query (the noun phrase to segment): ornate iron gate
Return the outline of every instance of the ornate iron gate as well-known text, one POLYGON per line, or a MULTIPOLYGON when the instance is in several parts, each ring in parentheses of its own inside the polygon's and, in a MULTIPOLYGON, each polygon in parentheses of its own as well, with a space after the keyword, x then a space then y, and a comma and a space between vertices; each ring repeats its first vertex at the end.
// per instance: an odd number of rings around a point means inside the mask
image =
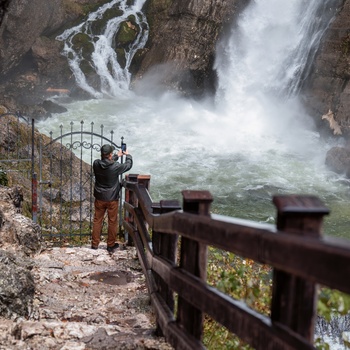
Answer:
MULTIPOLYGON (((90 126, 90 131, 84 130, 84 121, 80 121, 80 130, 74 130, 74 123, 70 122, 70 130, 65 133, 61 124, 58 136, 54 136, 52 131, 49 137, 41 137, 39 161, 38 222, 42 226, 43 235, 51 240, 62 244, 86 241, 90 238, 93 218, 93 190, 94 180, 92 166, 94 159, 99 158, 101 146, 107 143, 113 145, 116 149, 120 149, 123 142, 123 136, 119 146, 113 140, 114 132, 110 131, 108 136, 104 136, 104 125, 100 126, 100 133, 94 132, 94 122, 90 126)), ((119 200, 122 202, 122 195, 119 200)))

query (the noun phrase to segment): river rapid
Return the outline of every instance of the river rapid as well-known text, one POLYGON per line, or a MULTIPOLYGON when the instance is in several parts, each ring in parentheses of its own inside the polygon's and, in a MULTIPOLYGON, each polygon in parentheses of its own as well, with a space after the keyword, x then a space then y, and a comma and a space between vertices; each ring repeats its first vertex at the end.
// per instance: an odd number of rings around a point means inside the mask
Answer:
MULTIPOLYGON (((39 122, 38 127, 40 131, 47 134, 51 131, 58 133, 60 124, 67 133, 72 120, 79 130, 82 119, 87 132, 93 122, 96 129, 103 125, 105 133, 114 130, 114 141, 123 136, 130 152, 134 158, 134 166, 131 172, 151 175, 151 195, 154 201, 165 199, 181 199, 181 191, 186 189, 209 190, 214 198, 212 212, 267 223, 275 223, 276 211, 272 203, 272 196, 282 194, 310 194, 318 196, 330 210, 331 214, 325 218, 324 234, 350 238, 350 201, 349 180, 328 170, 325 165, 326 151, 336 144, 334 140, 322 140, 302 105, 299 90, 308 59, 315 53, 322 35, 331 19, 329 9, 334 1, 314 1, 291 0, 286 3, 279 0, 258 0, 252 2, 241 15, 237 24, 218 42, 215 66, 218 77, 218 87, 216 95, 200 100, 185 99, 175 92, 165 91, 156 75, 146 75, 142 80, 127 88, 120 84, 113 90, 106 88, 87 101, 66 102, 58 97, 54 99, 68 109, 67 113, 53 115, 49 120, 39 122)), ((91 91, 85 80, 81 79, 79 85, 91 91)))

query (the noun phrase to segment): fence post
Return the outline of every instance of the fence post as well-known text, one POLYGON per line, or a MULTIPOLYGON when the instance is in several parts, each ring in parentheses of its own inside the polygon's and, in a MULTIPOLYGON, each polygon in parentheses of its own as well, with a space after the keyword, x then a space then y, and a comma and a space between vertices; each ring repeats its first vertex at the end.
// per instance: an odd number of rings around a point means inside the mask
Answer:
MULTIPOLYGON (((181 268, 198 277, 204 281, 206 281, 207 266, 207 246, 187 238, 182 237, 181 240, 180 267, 181 268)), ((200 341, 202 339, 203 329, 203 313, 179 296, 178 305, 178 311, 177 322, 187 331, 200 341)), ((188 213, 206 216, 210 216, 210 207, 213 199, 209 191, 182 191, 183 199, 183 211, 188 213)))
MULTIPOLYGON (((281 323, 294 331, 312 343, 314 335, 314 326, 316 315, 316 301, 317 285, 314 283, 288 273, 274 269, 271 314, 272 321, 281 323)), ((277 209, 277 229, 285 234, 297 235, 317 239, 321 237, 323 216, 330 212, 317 197, 311 196, 293 196, 277 196, 273 197, 273 202, 277 209)), ((291 259, 298 259, 298 251, 291 255, 291 259)))
POLYGON ((150 175, 139 175, 138 174, 137 179, 138 184, 140 184, 144 185, 144 187, 148 190, 150 190, 150 175))
MULTIPOLYGON (((175 263, 177 254, 177 249, 178 235, 174 235, 152 231, 152 245, 154 254, 174 263, 175 263)), ((174 294, 168 286, 159 276, 155 274, 155 279, 158 290, 158 292, 169 308, 174 313, 174 294)), ((173 211, 181 209, 180 203, 176 200, 161 200, 160 203, 153 206, 153 214, 164 214, 173 211)), ((160 327, 157 324, 157 335, 163 335, 160 327)))
MULTIPOLYGON (((125 202, 129 203, 136 208, 137 204, 137 199, 133 192, 126 188, 125 191, 125 202)), ((126 181, 133 182, 137 182, 138 180, 138 174, 127 174, 125 178, 126 178, 126 181)), ((134 225, 134 218, 131 213, 127 212, 125 215, 125 221, 129 222, 133 227, 134 225)), ((127 231, 124 231, 124 239, 130 247, 132 244, 132 240, 131 236, 128 235, 127 231)), ((119 234, 121 234, 121 232, 119 229, 119 234)), ((120 203, 121 207, 122 203, 120 203)))
POLYGON ((35 122, 34 118, 32 118, 32 122, 31 127, 32 125, 31 132, 31 165, 32 185, 32 219, 34 223, 37 223, 37 208, 38 210, 37 203, 37 183, 38 185, 37 179, 37 175, 35 172, 35 154, 34 150, 35 144, 35 122))
POLYGON ((38 183, 37 178, 37 174, 33 172, 32 175, 32 219, 34 223, 37 223, 37 187, 38 183))

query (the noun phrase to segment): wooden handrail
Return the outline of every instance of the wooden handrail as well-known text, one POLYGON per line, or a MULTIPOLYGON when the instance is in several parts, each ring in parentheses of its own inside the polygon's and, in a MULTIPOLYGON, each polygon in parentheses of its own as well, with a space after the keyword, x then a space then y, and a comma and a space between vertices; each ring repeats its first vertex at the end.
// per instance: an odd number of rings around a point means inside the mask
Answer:
POLYGON ((132 180, 126 182, 126 198, 133 198, 124 205, 127 219, 123 226, 132 238, 138 252, 139 259, 145 275, 148 288, 157 316, 158 329, 176 349, 204 349, 201 342, 203 312, 209 315, 256 349, 313 349, 313 335, 314 319, 316 315, 315 302, 317 283, 346 292, 350 294, 350 284, 346 276, 350 276, 350 241, 333 238, 322 238, 320 234, 322 226, 322 217, 329 212, 315 196, 280 196, 273 199, 277 209, 277 226, 253 223, 249 221, 210 214, 211 194, 206 191, 183 191, 184 202, 182 211, 177 201, 164 201, 153 203, 149 193, 150 178, 141 177, 140 182, 137 175, 133 175, 132 180), (274 271, 273 292, 271 318, 262 315, 248 308, 245 304, 222 293, 206 284, 206 246, 212 246, 273 267, 274 271), (178 294, 178 304, 175 318, 174 303, 174 293, 178 294), (293 304, 292 308, 288 307, 289 303, 293 304), (177 243, 181 236, 181 244, 177 243), (176 251, 180 246, 180 254, 176 251))

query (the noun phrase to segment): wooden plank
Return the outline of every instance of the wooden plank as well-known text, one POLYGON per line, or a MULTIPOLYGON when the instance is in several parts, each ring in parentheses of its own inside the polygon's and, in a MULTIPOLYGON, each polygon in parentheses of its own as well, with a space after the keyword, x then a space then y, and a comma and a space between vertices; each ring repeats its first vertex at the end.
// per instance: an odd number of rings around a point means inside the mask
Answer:
POLYGON ((185 237, 189 237, 203 243, 238 254, 264 264, 269 264, 279 269, 339 290, 350 294, 350 283, 342 277, 350 275, 350 241, 327 237, 320 240, 308 239, 300 239, 279 234, 273 226, 253 223, 243 220, 239 220, 217 215, 211 215, 211 218, 204 218, 186 213, 176 212, 175 213, 157 217, 154 221, 154 228, 167 233, 181 232, 185 237))
POLYGON ((172 262, 167 260, 160 257, 154 256, 151 262, 152 270, 153 271, 157 273, 163 280, 166 283, 170 286, 171 278, 171 270, 177 268, 177 266, 172 262))
POLYGON ((278 213, 285 214, 294 214, 298 213, 315 215, 327 215, 330 211, 318 197, 311 195, 282 195, 273 197, 273 203, 277 206, 278 213))
MULTIPOLYGON (((152 244, 151 239, 148 228, 145 223, 143 215, 140 209, 139 208, 135 208, 134 213, 134 220, 136 223, 136 227, 137 227, 142 241, 145 249, 149 251, 152 249, 150 248, 152 244)), ((152 254, 153 256, 153 251, 152 254)))
POLYGON ((177 323, 173 322, 168 325, 166 338, 169 343, 177 350, 204 350, 206 349, 204 345, 198 340, 183 330, 177 323))
MULTIPOLYGON (((314 336, 315 321, 317 313, 316 306, 316 299, 317 287, 315 283, 306 279, 275 269, 274 271, 271 310, 271 317, 272 321, 281 323, 299 334, 310 342, 313 342, 314 336)), ((312 238, 320 239, 323 219, 323 216, 329 212, 322 202, 316 196, 302 196, 295 195, 291 196, 277 196, 273 197, 273 201, 277 208, 277 229, 284 235, 294 235, 312 238)))
POLYGON ((170 310, 165 301, 157 292, 151 294, 151 301, 154 308, 156 312, 157 323, 160 327, 164 336, 166 336, 168 324, 175 321, 175 319, 172 311, 170 310))
POLYGON ((208 286, 199 279, 189 274, 181 269, 171 269, 171 278, 170 285, 181 297, 185 299, 192 305, 206 313, 223 325, 243 340, 248 343, 257 350, 280 349, 310 350, 315 348, 296 333, 294 333, 280 326, 275 326, 270 319, 250 309, 242 302, 233 299, 212 287, 208 286))
POLYGON ((136 194, 138 198, 138 205, 142 211, 143 214, 146 220, 150 227, 152 227, 153 222, 153 218, 156 217, 152 212, 152 200, 148 191, 147 188, 143 187, 137 187, 135 191, 136 194))
POLYGON ((137 177, 137 181, 140 186, 144 186, 148 191, 150 188, 150 182, 151 176, 149 175, 138 175, 137 177))
POLYGON ((173 314, 159 293, 153 293, 151 296, 152 305, 153 305, 156 311, 157 317, 157 321, 163 330, 163 334, 168 342, 177 350, 204 350, 205 348, 203 344, 188 333, 181 329, 177 323, 175 322, 173 314))
POLYGON ((245 341, 249 343, 256 349, 266 350, 272 343, 276 349, 313 349, 315 348, 297 334, 291 331, 279 323, 272 323, 269 318, 258 313, 248 307, 242 302, 234 299, 209 286, 199 279, 167 261, 154 256, 152 263, 152 267, 166 282, 177 293, 188 302, 209 315, 245 341))
MULTIPOLYGON (((131 190, 130 189, 130 184, 134 183, 134 186, 138 184, 134 182, 137 181, 137 176, 139 175, 134 174, 130 174, 126 176, 127 181, 125 185, 125 203, 127 203, 133 208, 137 207, 138 200, 136 194, 131 190)), ((125 221, 129 222, 133 227, 134 225, 134 213, 133 211, 129 211, 126 209, 125 217, 125 221)), ((128 234, 127 243, 130 247, 131 246, 133 242, 132 241, 132 236, 128 234)), ((124 208, 127 208, 127 205, 124 204, 124 208)))
MULTIPOLYGON (((149 270, 151 269, 150 264, 145 253, 144 247, 141 239, 137 231, 129 230, 128 231, 131 235, 134 241, 134 244, 137 249, 137 253, 138 255, 139 261, 144 272, 145 273, 149 270)), ((130 228, 132 227, 128 224, 127 224, 123 227, 130 228)))
MULTIPOLYGON (((154 255, 162 257, 170 261, 175 262, 177 255, 177 251, 178 235, 171 235, 164 233, 160 233, 154 230, 153 229, 152 238, 153 247, 154 255)), ((174 311, 175 303, 174 298, 174 294, 167 284, 161 278, 157 278, 157 283, 160 293, 166 302, 170 310, 174 311)), ((174 200, 166 201, 162 200, 160 203, 159 213, 162 214, 168 213, 177 210, 181 209, 179 202, 174 200)))
MULTIPOLYGON (((183 236, 181 240, 180 261, 180 267, 185 270, 203 280, 206 280, 207 258, 207 246, 204 244, 183 236)), ((204 318, 202 310, 198 309, 184 299, 180 295, 178 299, 178 303, 177 322, 188 332, 197 339, 200 340, 203 334, 203 322, 204 318)), ((183 210, 202 217, 210 215, 210 206, 213 199, 208 191, 183 191, 183 210)))
POLYGON ((350 276, 350 241, 328 237, 320 239, 298 237, 281 234, 270 226, 253 224, 245 226, 241 220, 230 220, 219 215, 212 215, 212 218, 198 216, 186 213, 175 212, 165 219, 170 221, 165 224, 161 216, 154 221, 154 227, 168 233, 179 232, 184 236, 217 248, 229 251, 264 264, 268 264, 279 269, 327 286, 340 290, 346 293, 350 293, 350 282, 344 276, 350 276))

